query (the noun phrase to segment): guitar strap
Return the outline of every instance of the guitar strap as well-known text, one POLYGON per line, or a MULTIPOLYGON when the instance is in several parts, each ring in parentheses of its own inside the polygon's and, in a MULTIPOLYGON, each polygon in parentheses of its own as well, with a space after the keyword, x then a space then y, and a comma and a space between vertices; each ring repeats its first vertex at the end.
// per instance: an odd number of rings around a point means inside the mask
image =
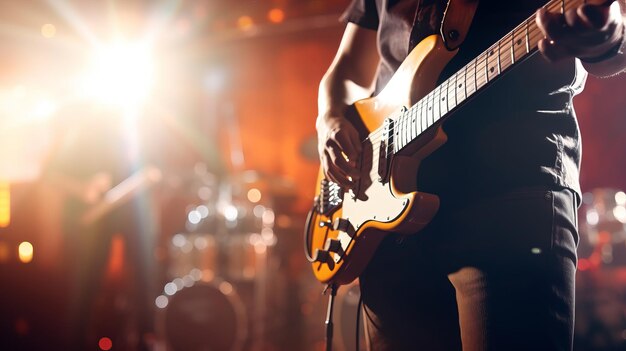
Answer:
POLYGON ((451 51, 457 49, 464 41, 467 35, 475 14, 479 1, 480 0, 448 0, 441 24, 440 33, 447 49, 451 51))

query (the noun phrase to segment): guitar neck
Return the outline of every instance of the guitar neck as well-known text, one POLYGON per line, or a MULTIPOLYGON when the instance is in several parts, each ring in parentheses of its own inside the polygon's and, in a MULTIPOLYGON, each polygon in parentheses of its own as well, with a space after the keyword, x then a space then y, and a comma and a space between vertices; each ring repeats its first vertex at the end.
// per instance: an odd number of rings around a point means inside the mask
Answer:
MULTIPOLYGON (((403 112, 394 125, 394 143, 393 152, 397 153, 418 137, 425 131, 450 113, 483 88, 516 65, 537 52, 538 43, 545 37, 537 25, 534 14, 528 18, 449 78, 410 108, 403 112)), ((568 10, 590 2, 608 5, 614 1, 560 0, 552 0, 543 6, 548 12, 559 13, 564 13, 568 10)))

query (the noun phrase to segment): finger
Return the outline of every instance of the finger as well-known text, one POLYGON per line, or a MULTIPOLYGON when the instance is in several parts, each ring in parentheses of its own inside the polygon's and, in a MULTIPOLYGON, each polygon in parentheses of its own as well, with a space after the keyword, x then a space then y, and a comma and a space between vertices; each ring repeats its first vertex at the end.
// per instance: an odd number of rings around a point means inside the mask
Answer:
POLYGON ((602 29, 608 24, 610 15, 610 6, 604 6, 584 5, 577 8, 577 14, 585 24, 589 26, 589 28, 602 29))
POLYGON ((541 53, 550 61, 554 62, 572 56, 572 55, 567 47, 556 44, 554 41, 547 39, 543 39, 538 42, 538 48, 541 53))
POLYGON ((356 167, 357 161, 359 158, 361 152, 360 147, 361 146, 359 141, 358 134, 356 131, 345 128, 342 132, 338 132, 334 135, 333 139, 340 148, 345 154, 348 158, 349 162, 352 167, 356 167))
POLYGON ((355 166, 353 166, 348 162, 344 156, 342 151, 337 144, 331 144, 326 150, 331 160, 333 165, 340 169, 346 176, 350 176, 354 179, 357 179, 361 176, 355 166))
POLYGON ((346 175, 338 168, 333 165, 330 159, 331 159, 327 152, 326 155, 326 163, 325 165, 326 171, 325 173, 328 178, 345 189, 351 189, 355 186, 346 175))
POLYGON ((575 9, 571 9, 565 12, 564 16, 566 25, 572 29, 576 31, 583 32, 588 31, 595 28, 587 20, 579 15, 578 7, 575 9))
POLYGON ((567 32, 568 28, 563 15, 555 13, 551 13, 542 8, 537 11, 535 21, 537 25, 546 38, 555 41, 563 37, 567 32))

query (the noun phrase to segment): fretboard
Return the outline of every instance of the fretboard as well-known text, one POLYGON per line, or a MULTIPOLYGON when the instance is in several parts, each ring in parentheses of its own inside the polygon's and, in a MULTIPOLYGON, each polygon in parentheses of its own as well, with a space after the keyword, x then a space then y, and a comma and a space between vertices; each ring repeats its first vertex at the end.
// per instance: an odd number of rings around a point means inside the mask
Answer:
MULTIPOLYGON (((401 115, 396 121, 394 128, 394 142, 393 153, 398 152, 418 137, 427 129, 432 126, 471 97, 508 70, 537 51, 538 42, 542 40, 544 36, 535 21, 534 14, 519 25, 445 81, 401 115)), ((584 0, 551 0, 543 7, 550 12, 563 12, 588 2, 584 0)))

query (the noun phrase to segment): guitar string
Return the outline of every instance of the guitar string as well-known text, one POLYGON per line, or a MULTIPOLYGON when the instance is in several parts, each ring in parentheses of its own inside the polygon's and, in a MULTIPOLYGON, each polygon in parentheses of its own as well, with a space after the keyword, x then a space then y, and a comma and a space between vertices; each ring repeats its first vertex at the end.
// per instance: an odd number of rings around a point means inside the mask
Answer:
MULTIPOLYGON (((416 139, 441 119, 450 111, 502 73, 502 70, 489 78, 488 67, 494 60, 501 61, 502 54, 490 61, 490 52, 495 50, 504 48, 504 52, 511 50, 515 53, 515 46, 512 39, 521 35, 525 39, 522 43, 527 44, 528 48, 519 58, 524 58, 534 53, 537 48, 537 44, 543 35, 534 21, 534 17, 531 16, 505 35, 481 54, 471 61, 419 101, 394 121, 395 126, 404 126, 409 125, 417 131, 417 124, 413 127, 413 123, 419 118, 421 131, 414 137, 412 130, 407 131, 403 129, 403 136, 398 132, 387 146, 390 151, 385 154, 385 158, 396 152, 394 148, 398 138, 405 138, 405 144, 400 149, 416 139), (455 102, 451 109, 449 101, 446 111, 441 115, 441 105, 439 118, 423 110, 428 107, 428 103, 431 99, 434 107, 436 91, 442 94, 444 85, 447 89, 446 99, 452 94, 458 100, 456 88, 450 93, 450 87, 454 79, 456 87, 458 76, 465 76, 465 98, 455 102), (467 94, 467 79, 468 71, 474 78, 473 91, 467 94), (477 74, 484 69, 486 74, 477 74), (423 129, 424 120, 427 127, 423 129)), ((544 6, 548 11, 561 10, 564 4, 565 11, 577 5, 582 0, 571 0, 565 4, 562 0, 552 0, 544 6)), ((383 139, 379 137, 385 132, 383 125, 372 132, 360 143, 364 144, 369 140, 372 145, 377 144, 372 150, 378 149, 383 139)), ((373 152, 370 160, 369 153, 364 154, 361 160, 361 164, 366 163, 373 165, 377 164, 380 160, 379 152, 373 152)), ((375 168, 371 170, 370 176, 378 173, 375 168)), ((515 62, 511 61, 505 70, 513 66, 515 62)), ((517 45, 522 45, 518 41, 517 45)))
MULTIPOLYGON (((509 37, 514 38, 516 33, 522 31, 525 38, 526 27, 528 26, 528 43, 533 42, 530 38, 534 38, 537 34, 542 35, 536 24, 534 24, 534 17, 531 16, 524 21, 508 33, 504 35, 502 39, 495 43, 477 57, 474 61, 481 59, 480 62, 470 62, 440 85, 439 87, 445 85, 449 87, 452 79, 463 72, 467 72, 474 64, 477 72, 479 65, 488 65, 489 52, 497 50, 501 42, 505 42, 504 47, 507 52, 511 46, 507 46, 512 42, 508 40, 509 37)), ((543 7, 552 12, 552 10, 561 9, 563 0, 552 0, 543 7)), ((380 127, 371 133, 361 142, 364 143, 368 140, 379 136, 384 132, 384 128, 380 127)), ((581 0, 569 0, 565 6, 565 11, 577 5, 577 2, 584 2, 581 0)), ((437 88, 436 88, 416 103, 409 110, 414 108, 430 96, 437 88)), ((532 48, 521 56, 524 57, 533 53, 536 48, 536 43, 532 48)), ((398 121, 403 118, 402 114, 398 119, 398 121)), ((488 78, 487 80, 481 87, 488 83, 488 78)))
MULTIPOLYGON (((489 52, 495 51, 500 43, 504 41, 504 47, 505 51, 514 50, 513 46, 508 38, 514 38, 515 31, 526 24, 522 23, 517 28, 506 35, 497 43, 493 45, 487 50, 452 76, 438 87, 411 107, 409 111, 416 109, 422 110, 428 106, 428 101, 433 99, 433 92, 445 85, 449 87, 452 80, 456 80, 458 75, 462 75, 469 70, 476 70, 475 72, 488 68, 490 62, 499 61, 498 58, 490 60, 489 52)), ((477 81, 473 86, 474 90, 468 95, 466 91, 465 97, 456 103, 445 112, 438 117, 428 111, 426 116, 419 115, 421 120, 427 119, 427 129, 422 129, 414 138, 412 131, 402 131, 402 133, 395 133, 402 139, 405 133, 411 133, 408 141, 405 145, 414 140, 425 131, 435 124, 451 110, 457 107, 463 101, 480 89, 503 72, 498 73, 490 77, 486 70, 485 74, 481 74, 481 77, 474 77, 477 81), (479 84, 478 79, 481 79, 479 84)), ((522 58, 535 52, 538 40, 537 36, 543 36, 538 27, 534 26, 529 30, 527 40, 529 44, 534 43, 531 49, 523 54, 522 58)), ((404 113, 398 117, 394 124, 401 126, 408 124, 412 126, 410 121, 413 117, 410 113, 404 113)), ((381 126, 371 133, 367 138, 362 141, 362 145, 371 139, 378 138, 385 131, 381 126)), ((392 141, 389 145, 390 148, 396 143, 397 137, 394 137, 392 141)), ((513 66, 513 62, 504 68, 507 69, 513 66)), ((393 152, 389 152, 386 156, 388 156, 393 152)), ((525 22, 532 20, 529 18, 525 22)), ((457 95, 454 91, 452 94, 457 95)), ((548 10, 553 10, 549 7, 548 10)), ((448 92, 447 96, 451 95, 448 92)))
MULTIPOLYGON (((515 37, 515 30, 505 36, 488 50, 482 54, 456 73, 446 81, 413 106, 409 111, 399 116, 395 123, 403 130, 402 135, 397 132, 392 142, 387 146, 390 151, 385 154, 386 158, 397 151, 394 147, 399 137, 404 139, 404 145, 400 149, 408 144, 419 136, 426 130, 434 125, 450 111, 467 98, 476 92, 489 82, 488 73, 486 77, 481 74, 480 84, 478 81, 478 77, 474 77, 476 81, 473 86, 474 90, 469 94, 467 90, 467 78, 465 81, 466 85, 465 97, 456 102, 451 109, 449 105, 446 112, 437 117, 435 114, 423 116, 424 110, 428 105, 428 101, 432 99, 433 107, 436 103, 434 98, 438 94, 430 95, 433 93, 442 93, 444 84, 449 86, 454 79, 467 74, 473 70, 475 76, 477 71, 488 68, 489 64, 489 57, 484 54, 495 49, 499 43, 505 42, 504 48, 505 52, 509 50, 515 50, 513 44, 508 45, 515 37), (411 130, 406 130, 402 128, 409 125, 413 128, 422 130, 416 134, 411 130), (421 126, 426 119, 427 128, 425 129, 421 126), (420 129, 414 122, 420 119, 420 129)), ((541 38, 542 34, 537 27, 528 30, 527 44, 534 43, 530 51, 525 52, 522 57, 534 53, 538 42, 541 38)), ((379 163, 380 159, 380 152, 374 152, 370 159, 369 154, 365 153, 362 162, 369 162, 372 166, 379 163)), ((497 77, 498 75, 514 65, 513 57, 510 62, 503 70, 491 78, 491 80, 497 77)), ((375 138, 372 141, 376 143, 377 147, 372 149, 378 149, 383 138, 375 138)), ((369 175, 371 176, 378 174, 375 168, 369 175)), ((524 23, 517 27, 525 26, 524 23)))

